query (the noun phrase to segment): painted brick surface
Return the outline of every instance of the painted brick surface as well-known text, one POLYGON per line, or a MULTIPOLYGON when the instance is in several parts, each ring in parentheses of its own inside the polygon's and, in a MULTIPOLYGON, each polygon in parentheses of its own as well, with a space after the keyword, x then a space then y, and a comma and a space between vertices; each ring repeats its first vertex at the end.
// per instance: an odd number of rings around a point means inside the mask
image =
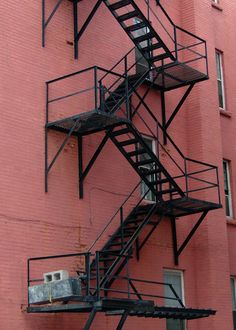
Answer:
MULTIPOLYGON (((45 112, 45 81, 90 66, 97 65, 109 68, 133 46, 105 6, 101 7, 79 44, 79 60, 73 60, 73 46, 72 5, 70 1, 64 1, 46 32, 46 48, 41 48, 41 1, 10 1, 0 3, 1 22, 0 81, 0 101, 1 111, 0 176, 1 190, 0 226, 1 244, 0 260, 1 268, 0 281, 1 307, 0 312, 1 330, 82 329, 87 315, 70 315, 62 314, 40 315, 26 314, 25 309, 27 301, 27 273, 26 262, 28 257, 84 251, 92 242, 126 197, 139 179, 132 169, 110 142, 105 147, 85 181, 84 199, 80 200, 78 194, 78 161, 76 140, 72 138, 66 146, 49 176, 49 192, 44 193, 44 134, 45 112)), ((211 0, 171 0, 163 3, 175 23, 206 39, 208 43, 210 80, 196 85, 170 128, 171 135, 187 156, 218 165, 223 197, 222 157, 231 161, 232 179, 236 175, 234 110, 236 105, 234 72, 236 58, 231 50, 236 48, 235 33, 236 5, 227 0, 222 5, 222 11, 211 6, 211 0), (227 110, 228 116, 220 114, 218 107, 214 49, 223 50, 227 110)), ((164 268, 176 268, 184 271, 185 285, 185 301, 188 306, 217 309, 217 315, 208 319, 188 322, 187 330, 231 330, 233 326, 229 276, 236 275, 235 252, 235 220, 226 221, 224 209, 210 213, 206 220, 181 257, 179 267, 174 267, 170 223, 166 218, 142 251, 140 262, 132 260, 131 276, 162 281, 164 268)), ((130 318, 123 329, 165 329, 165 320, 130 318)), ((100 133, 85 137, 84 162, 88 162, 104 134, 100 133)), ((92 328, 98 330, 113 330, 120 319, 98 315, 92 328)), ((178 221, 179 241, 183 240, 197 217, 188 217, 178 221)), ((95 1, 81 1, 78 6, 80 27, 94 5, 95 1)), ((182 94, 182 90, 167 93, 167 112, 169 116, 182 94)), ((50 133, 49 155, 51 160, 56 149, 62 142, 62 134, 50 133)), ((159 117, 161 112, 160 97, 157 91, 152 91, 147 100, 159 117)), ((142 133, 149 133, 137 118, 136 123, 142 133)), ((57 1, 47 0, 47 14, 57 1)), ((233 201, 236 199, 234 178, 232 184, 233 201)))

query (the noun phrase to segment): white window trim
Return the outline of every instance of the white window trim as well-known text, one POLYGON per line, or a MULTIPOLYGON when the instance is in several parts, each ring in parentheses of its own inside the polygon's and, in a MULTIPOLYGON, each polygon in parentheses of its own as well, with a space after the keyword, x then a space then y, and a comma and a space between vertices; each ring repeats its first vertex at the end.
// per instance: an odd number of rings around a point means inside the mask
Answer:
MULTIPOLYGON (((225 93, 224 77, 223 64, 223 53, 220 51, 216 49, 215 54, 219 54, 220 67, 220 71, 221 79, 218 79, 218 75, 217 78, 217 82, 219 81, 221 82, 222 90, 223 107, 222 107, 219 105, 220 110, 224 110, 225 112, 226 108, 225 93)), ((219 93, 218 90, 218 85, 217 88, 217 93, 219 93)), ((218 4, 220 3, 218 2, 217 2, 213 1, 218 4)), ((216 65, 217 67, 217 62, 216 65)), ((219 95, 218 96, 219 98, 219 95)), ((218 101, 219 103, 219 100, 218 101)))
POLYGON ((219 0, 212 0, 213 3, 218 4, 219 4, 219 0))
POLYGON ((184 279, 184 272, 182 270, 178 270, 174 269, 164 268, 163 273, 163 277, 164 275, 164 273, 167 272, 176 274, 180 274, 181 280, 182 298, 181 299, 184 305, 185 305, 185 294, 184 279))
MULTIPOLYGON (((231 292, 231 296, 233 294, 236 301, 236 277, 234 276, 230 276, 230 281, 232 278, 234 285, 234 292, 231 292)), ((235 311, 236 311, 236 305, 234 309, 234 305, 233 307, 232 305, 232 310, 235 311)), ((232 304, 233 305, 233 301, 232 304)))
MULTIPOLYGON (((223 164, 226 164, 226 169, 227 181, 228 189, 228 193, 227 197, 228 195, 229 205, 229 215, 225 215, 228 216, 226 217, 232 219, 233 217, 233 212, 232 201, 231 184, 230 167, 230 161, 224 159, 223 162, 223 164)), ((226 196, 225 193, 224 191, 224 196, 226 196)))

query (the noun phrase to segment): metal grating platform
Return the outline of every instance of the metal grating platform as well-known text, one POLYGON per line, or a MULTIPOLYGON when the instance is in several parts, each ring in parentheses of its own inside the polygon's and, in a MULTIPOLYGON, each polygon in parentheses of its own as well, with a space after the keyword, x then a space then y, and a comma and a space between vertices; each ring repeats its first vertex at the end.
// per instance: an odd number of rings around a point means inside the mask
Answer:
POLYGON ((84 113, 52 122, 50 122, 45 126, 49 129, 51 129, 66 133, 69 133, 73 129, 72 135, 82 135, 91 134, 121 124, 127 122, 127 120, 118 117, 114 115, 107 114, 103 112, 95 111, 92 111, 84 113))
POLYGON ((165 90, 165 91, 177 88, 208 79, 208 76, 205 74, 185 64, 177 62, 177 63, 166 68, 158 73, 158 77, 154 80, 154 86, 161 89, 165 90))
POLYGON ((135 317, 156 318, 169 318, 187 320, 208 317, 211 315, 215 315, 216 311, 209 309, 199 309, 171 307, 155 306, 153 301, 145 301, 126 299, 120 299, 104 298, 99 301, 92 303, 78 303, 58 304, 54 304, 43 306, 32 306, 27 309, 28 313, 63 313, 67 312, 74 313, 89 313, 95 308, 99 312, 104 312, 107 316, 120 315, 127 311, 129 316, 135 317))

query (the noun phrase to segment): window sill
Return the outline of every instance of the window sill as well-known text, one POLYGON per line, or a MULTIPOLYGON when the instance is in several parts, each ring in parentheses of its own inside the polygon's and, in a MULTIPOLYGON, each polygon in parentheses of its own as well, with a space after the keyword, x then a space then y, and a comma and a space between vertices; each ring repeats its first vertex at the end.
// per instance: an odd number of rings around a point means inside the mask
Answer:
POLYGON ((236 220, 234 218, 228 217, 226 219, 228 225, 236 226, 236 220))
POLYGON ((212 3, 212 7, 220 11, 223 11, 223 9, 220 5, 213 2, 212 3))
POLYGON ((220 113, 221 115, 226 117, 231 118, 232 114, 232 113, 222 109, 220 109, 220 113))

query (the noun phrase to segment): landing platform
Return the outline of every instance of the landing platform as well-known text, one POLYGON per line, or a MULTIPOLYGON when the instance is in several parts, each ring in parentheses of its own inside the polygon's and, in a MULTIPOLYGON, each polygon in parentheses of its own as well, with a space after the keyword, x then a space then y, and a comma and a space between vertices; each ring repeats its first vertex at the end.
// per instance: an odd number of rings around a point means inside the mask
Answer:
POLYGON ((189 85, 193 83, 195 83, 206 80, 209 78, 207 74, 201 72, 185 64, 178 62, 176 62, 168 67, 167 66, 164 70, 160 70, 159 69, 157 78, 154 81, 154 87, 166 91, 170 90, 189 85))
MULTIPOLYGON (((173 200, 168 201, 158 207, 156 213, 159 214, 164 214, 167 216, 181 217, 193 214, 201 213, 205 211, 208 211, 221 208, 222 206, 221 204, 213 203, 208 201, 198 200, 198 199, 183 197, 185 198, 181 198, 173 200)), ((149 207, 152 207, 149 205, 144 205, 140 207, 146 212, 149 207)))
POLYGON ((91 303, 78 303, 78 302, 63 304, 56 304, 37 306, 31 306, 27 308, 27 313, 89 313, 93 310, 96 309, 97 312, 103 312, 110 316, 117 315, 122 315, 126 310, 129 316, 135 317, 156 318, 170 318, 186 320, 208 317, 211 315, 215 315, 216 311, 209 309, 199 309, 171 307, 155 306, 153 301, 111 298, 103 298, 97 302, 91 303))
POLYGON ((128 122, 126 119, 123 119, 114 115, 110 115, 104 112, 94 110, 92 111, 80 114, 70 117, 51 122, 46 125, 47 128, 66 133, 69 133, 72 128, 74 127, 72 134, 77 136, 79 135, 86 135, 98 132, 108 128, 123 124, 123 123, 128 122))

